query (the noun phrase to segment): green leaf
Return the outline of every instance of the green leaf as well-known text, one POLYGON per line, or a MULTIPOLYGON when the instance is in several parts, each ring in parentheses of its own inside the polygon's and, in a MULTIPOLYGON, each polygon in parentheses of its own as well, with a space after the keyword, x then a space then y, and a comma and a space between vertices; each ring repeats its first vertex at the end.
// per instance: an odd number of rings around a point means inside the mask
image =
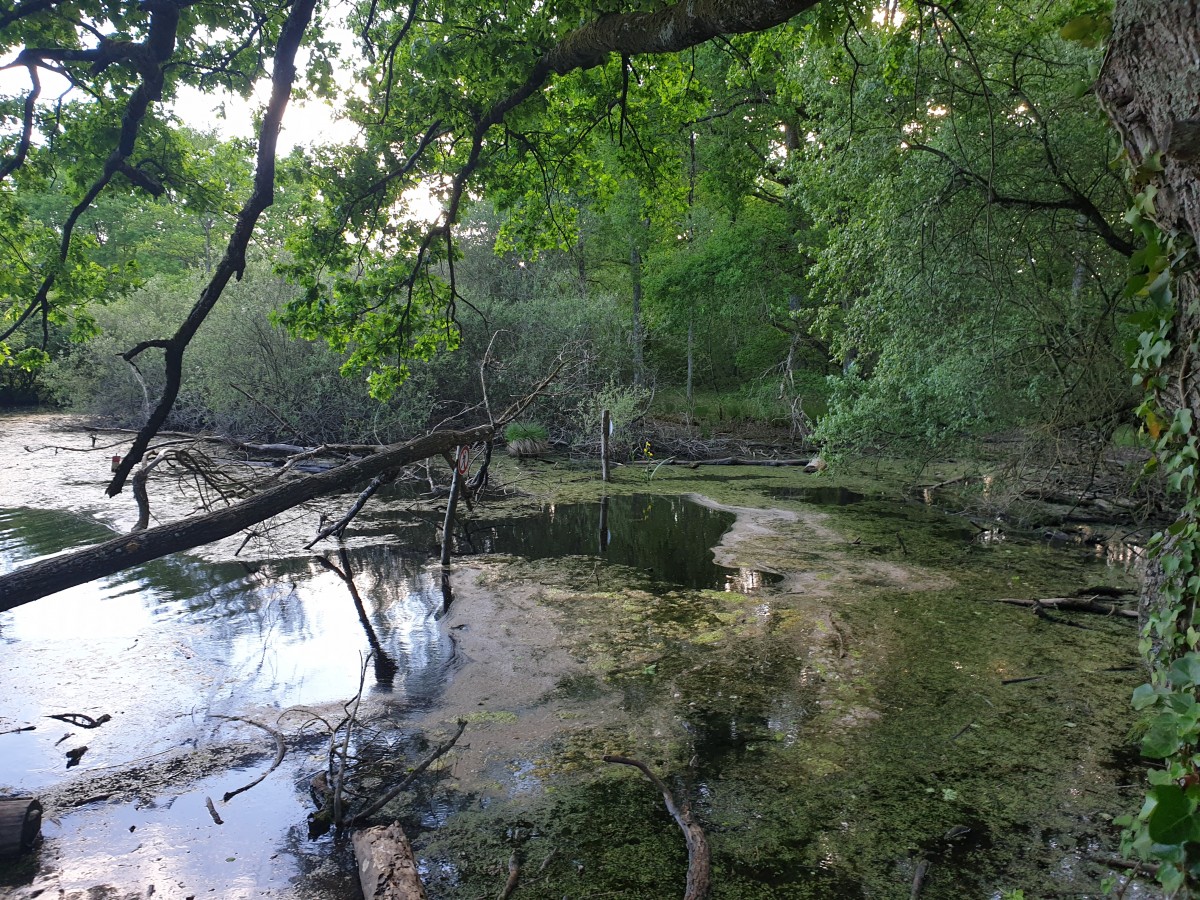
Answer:
POLYGON ((1196 814, 1196 802, 1176 785, 1158 785, 1152 790, 1157 802, 1148 820, 1149 834, 1154 841, 1165 844, 1177 844, 1200 838, 1200 821, 1196 814))
POLYGON ((1157 701, 1158 693, 1152 685, 1148 684, 1143 684, 1134 690, 1132 700, 1132 705, 1135 710, 1142 710, 1152 705, 1157 701))
POLYGON ((1171 685, 1176 688, 1183 688, 1192 687, 1200 683, 1200 653, 1185 653, 1171 665, 1169 676, 1171 680, 1171 685))
POLYGON ((1172 755, 1183 745, 1179 734, 1177 716, 1170 714, 1164 714, 1155 718, 1142 741, 1142 754, 1148 758, 1161 759, 1172 755))

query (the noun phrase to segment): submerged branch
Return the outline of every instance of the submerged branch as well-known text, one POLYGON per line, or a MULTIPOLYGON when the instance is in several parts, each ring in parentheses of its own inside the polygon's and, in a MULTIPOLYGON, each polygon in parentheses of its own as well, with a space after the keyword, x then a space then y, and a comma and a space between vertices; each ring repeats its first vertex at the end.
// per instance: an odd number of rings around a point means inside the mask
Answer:
POLYGON ((667 810, 683 833, 688 850, 689 862, 684 900, 704 900, 709 894, 711 887, 711 852, 704 831, 694 820, 686 806, 681 809, 676 803, 670 791, 662 781, 647 765, 636 759, 615 755, 606 755, 602 757, 605 762, 632 766, 640 770, 645 776, 661 793, 667 810))

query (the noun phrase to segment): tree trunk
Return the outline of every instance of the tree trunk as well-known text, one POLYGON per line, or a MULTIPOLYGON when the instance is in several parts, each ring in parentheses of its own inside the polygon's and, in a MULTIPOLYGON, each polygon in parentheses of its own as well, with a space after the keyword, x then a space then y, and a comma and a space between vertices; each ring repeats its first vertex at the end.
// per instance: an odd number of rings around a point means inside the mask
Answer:
POLYGON ((640 236, 635 234, 633 245, 630 252, 630 260, 632 291, 632 306, 633 380, 635 385, 640 386, 645 382, 643 349, 644 341, 641 312, 642 290, 642 259, 640 250, 637 242, 640 236))
MULTIPOLYGON (((1163 233, 1181 232, 1195 239, 1200 235, 1200 0, 1117 0, 1113 15, 1113 33, 1096 90, 1102 104, 1119 133, 1135 171, 1157 154, 1163 171, 1151 176, 1157 193, 1154 199, 1156 221, 1163 233)), ((1174 282, 1175 315, 1172 353, 1164 368, 1171 376, 1159 399, 1168 415, 1183 407, 1191 411, 1194 421, 1200 420, 1200 352, 1191 341, 1200 330, 1200 271, 1184 266, 1174 282)), ((1143 614, 1156 605, 1164 580, 1161 567, 1152 559, 1145 579, 1142 602, 1143 614)))
POLYGON ((688 410, 688 420, 690 426, 694 400, 693 391, 694 369, 694 316, 689 316, 687 339, 687 363, 686 386, 686 399, 688 410))

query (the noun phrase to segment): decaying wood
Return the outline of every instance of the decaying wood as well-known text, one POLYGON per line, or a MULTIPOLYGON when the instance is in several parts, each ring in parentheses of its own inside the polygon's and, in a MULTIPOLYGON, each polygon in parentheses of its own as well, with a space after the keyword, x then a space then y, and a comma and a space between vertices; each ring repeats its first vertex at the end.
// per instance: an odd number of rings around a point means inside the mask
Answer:
POLYGON ((1094 599, 1078 597, 1060 597, 1056 598, 1028 599, 1024 598, 999 598, 998 602, 1033 608, 1052 608, 1087 612, 1110 616, 1116 616, 1135 619, 1139 616, 1135 609, 1128 609, 1115 604, 1100 602, 1094 599))
POLYGON ((251 725, 261 729, 274 737, 277 749, 275 757, 270 767, 257 778, 245 785, 232 791, 228 791, 223 795, 222 802, 226 803, 234 797, 254 787, 261 782, 279 766, 283 759, 286 751, 286 746, 282 734, 277 730, 250 719, 242 717, 211 714, 210 717, 228 721, 236 721, 251 725))
POLYGON ((0 798, 0 859, 15 857, 33 848, 40 838, 40 827, 42 815, 42 803, 31 797, 0 798))
POLYGON ((684 834, 689 860, 684 900, 701 900, 708 897, 711 887, 711 851, 703 830, 694 820, 687 806, 680 808, 667 787, 645 764, 635 759, 614 755, 605 755, 602 759, 606 762, 632 766, 640 770, 645 776, 661 793, 667 810, 684 834))
POLYGON ((365 900, 425 900, 426 896, 420 879, 411 845, 397 822, 386 826, 378 826, 355 831, 351 837, 359 874, 360 883, 365 900))
POLYGON ((211 818, 215 824, 220 825, 224 824, 216 809, 211 797, 206 796, 206 806, 211 818))
POLYGON ((632 465, 676 465, 694 468, 701 466, 753 466, 776 467, 808 467, 815 462, 811 459, 779 459, 730 456, 726 457, 692 460, 672 457, 664 459, 641 460, 633 461, 632 465))
POLYGON ((1093 853, 1088 855, 1089 860, 1112 869, 1121 869, 1130 871, 1136 874, 1144 874, 1149 877, 1156 877, 1159 868, 1157 864, 1136 860, 1130 860, 1114 855, 1093 853))
POLYGON ((340 537, 342 533, 347 526, 381 487, 393 482, 399 470, 380 474, 372 480, 342 517, 336 521, 322 528, 310 543, 305 545, 305 549, 310 549, 317 543, 335 534, 340 537))
POLYGON ((918 900, 926 881, 931 863, 927 857, 922 857, 917 864, 910 893, 910 900, 918 900))
POLYGON ((509 900, 515 891, 519 882, 520 872, 520 864, 519 857, 516 850, 513 850, 508 861, 508 876, 504 887, 498 897, 498 900, 509 900))
POLYGON ((463 476, 456 460, 451 466, 452 476, 450 492, 445 513, 441 537, 440 558, 440 564, 444 569, 450 565, 453 540, 453 532, 458 503, 462 487, 463 476))
POLYGON ((107 714, 103 714, 97 718, 93 718, 85 714, 69 713, 62 714, 50 714, 46 717, 61 721, 79 727, 87 729, 93 729, 101 726, 111 720, 111 715, 107 714))

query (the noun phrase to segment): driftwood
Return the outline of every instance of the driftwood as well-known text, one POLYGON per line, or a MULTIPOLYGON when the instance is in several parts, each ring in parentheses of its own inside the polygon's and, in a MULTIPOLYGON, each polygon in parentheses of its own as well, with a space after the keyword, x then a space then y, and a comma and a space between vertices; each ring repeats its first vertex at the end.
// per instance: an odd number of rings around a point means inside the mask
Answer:
POLYGON ((917 864, 910 893, 910 900, 918 900, 925 884, 931 864, 930 860, 926 857, 921 857, 917 864))
POLYGON ((674 465, 695 468, 702 466, 753 466, 776 467, 805 467, 814 466, 813 472, 825 467, 815 465, 816 459, 777 459, 728 456, 728 457, 692 460, 670 457, 665 459, 637 460, 633 461, 631 465, 674 465))
POLYGON ((77 727, 81 727, 87 729, 94 729, 112 720, 110 714, 103 714, 97 718, 93 718, 85 714, 77 713, 66 713, 62 714, 50 714, 46 717, 58 720, 77 727))
POLYGON ((516 850, 513 850, 508 861, 508 876, 504 887, 496 900, 509 900, 518 887, 520 872, 520 861, 516 850))
POLYGON ((15 857, 33 848, 39 840, 42 814, 42 803, 31 797, 0 798, 0 859, 15 857))
POLYGON ((365 900, 425 900, 426 896, 418 872, 411 845, 398 823, 354 831, 351 837, 359 874, 360 883, 365 900))
POLYGON ((998 602, 1038 609, 1043 608, 1061 609, 1087 612, 1105 615, 1136 619, 1138 615, 1136 610, 1128 609, 1116 604, 1100 602, 1094 599, 1077 597, 1031 599, 1019 598, 999 598, 998 602))
POLYGON ((605 755, 602 759, 606 762, 632 766, 640 770, 661 793, 667 810, 682 831, 687 845, 689 860, 684 900, 703 900, 708 897, 711 887, 711 851, 702 828, 694 821, 688 808, 677 806, 667 786, 643 763, 635 759, 614 755, 605 755))

